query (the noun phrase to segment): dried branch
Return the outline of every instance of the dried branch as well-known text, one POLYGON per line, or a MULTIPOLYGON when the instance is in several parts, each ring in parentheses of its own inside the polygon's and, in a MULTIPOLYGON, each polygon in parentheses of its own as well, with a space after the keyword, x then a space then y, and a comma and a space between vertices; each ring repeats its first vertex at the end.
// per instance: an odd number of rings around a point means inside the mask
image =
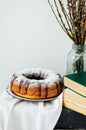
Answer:
POLYGON ((56 18, 56 19, 61 27, 67 35, 71 38, 74 43, 78 45, 82 45, 85 44, 86 36, 86 0, 67 0, 67 9, 65 7, 62 1, 63 0, 53 0, 54 2, 54 3, 57 13, 55 11, 50 1, 51 0, 48 0, 48 2, 51 8, 53 13, 56 18), (59 10, 58 5, 60 6, 61 10, 61 11, 59 10), (68 10, 68 14, 67 11, 65 10, 68 10), (63 19, 64 16, 64 21, 63 19))
POLYGON ((63 26, 66 32, 68 33, 67 27, 65 25, 63 21, 62 17, 60 13, 57 5, 55 0, 54 1, 55 5, 58 15, 60 19, 61 23, 63 26))
POLYGON ((54 10, 53 7, 50 1, 48 0, 48 2, 50 6, 53 13, 58 23, 58 22, 61 28, 63 29, 64 32, 73 40, 72 36, 67 32, 69 30, 66 27, 61 18, 61 16, 57 8, 58 14, 60 18, 60 20, 58 18, 54 10), (61 20, 61 21, 60 20, 61 20))
MULTIPOLYGON (((59 3, 61 7, 62 11, 64 15, 65 19, 68 25, 70 33, 72 34, 72 29, 71 29, 71 25, 70 25, 71 21, 68 15, 67 15, 67 13, 62 2, 61 2, 61 0, 58 0, 59 3)), ((56 1, 56 0, 55 0, 56 1)), ((55 2, 56 3, 56 2, 55 2)))

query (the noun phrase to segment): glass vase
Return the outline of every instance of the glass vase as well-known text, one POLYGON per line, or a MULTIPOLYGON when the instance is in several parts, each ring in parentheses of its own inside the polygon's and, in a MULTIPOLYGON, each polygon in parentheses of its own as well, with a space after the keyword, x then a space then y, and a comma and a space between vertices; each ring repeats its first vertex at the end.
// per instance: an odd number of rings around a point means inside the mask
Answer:
POLYGON ((73 43, 72 48, 67 55, 67 59, 66 72, 67 74, 71 74, 75 73, 82 72, 86 71, 86 45, 78 45, 74 44, 73 43))

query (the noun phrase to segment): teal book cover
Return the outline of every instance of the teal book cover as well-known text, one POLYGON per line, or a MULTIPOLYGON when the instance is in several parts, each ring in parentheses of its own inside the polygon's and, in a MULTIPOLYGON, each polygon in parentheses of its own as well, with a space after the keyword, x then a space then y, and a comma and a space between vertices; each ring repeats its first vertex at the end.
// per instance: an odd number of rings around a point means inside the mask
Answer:
POLYGON ((73 90, 83 96, 86 97, 86 72, 80 72, 80 73, 65 75, 64 78, 64 85, 69 88, 73 90))

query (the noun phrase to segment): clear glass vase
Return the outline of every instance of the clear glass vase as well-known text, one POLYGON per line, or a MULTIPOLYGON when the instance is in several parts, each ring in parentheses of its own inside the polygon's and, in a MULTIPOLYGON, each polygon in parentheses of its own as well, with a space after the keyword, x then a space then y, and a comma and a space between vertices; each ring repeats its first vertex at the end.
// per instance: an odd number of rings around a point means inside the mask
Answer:
POLYGON ((71 51, 69 51, 69 53, 67 55, 67 59, 66 72, 67 74, 71 74, 75 73, 82 72, 86 71, 86 45, 79 45, 73 44, 72 47, 71 51))

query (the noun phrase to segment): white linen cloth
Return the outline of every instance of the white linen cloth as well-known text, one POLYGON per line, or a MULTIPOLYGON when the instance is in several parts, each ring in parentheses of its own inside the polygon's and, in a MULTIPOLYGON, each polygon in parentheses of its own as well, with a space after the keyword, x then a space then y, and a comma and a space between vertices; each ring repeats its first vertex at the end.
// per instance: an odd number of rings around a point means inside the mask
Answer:
POLYGON ((0 97, 0 130, 53 130, 58 120, 61 113, 62 107, 62 94, 59 95, 57 99, 47 102, 34 102, 26 101, 11 97, 5 90, 0 97))

